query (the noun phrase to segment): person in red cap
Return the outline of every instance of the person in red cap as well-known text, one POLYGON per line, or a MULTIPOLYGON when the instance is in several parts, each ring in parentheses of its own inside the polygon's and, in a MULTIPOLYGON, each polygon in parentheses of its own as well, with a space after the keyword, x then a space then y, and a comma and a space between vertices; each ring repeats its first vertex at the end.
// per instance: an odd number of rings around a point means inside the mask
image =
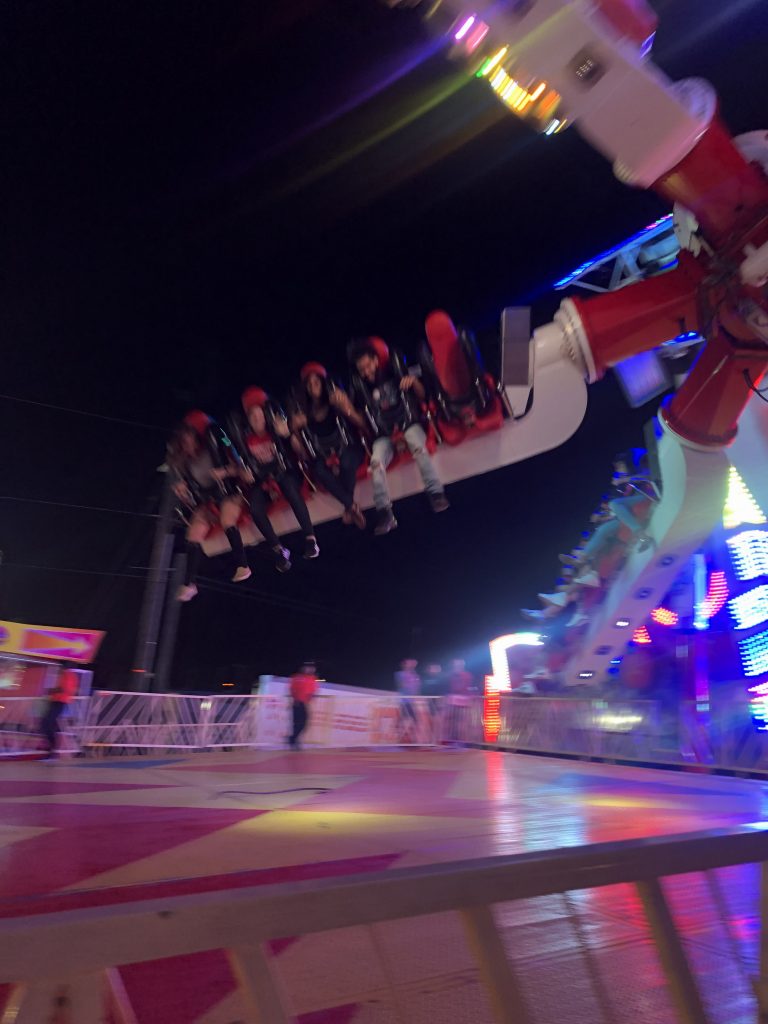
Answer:
POLYGON ((241 536, 237 525, 243 506, 239 485, 244 469, 226 434, 206 413, 196 410, 187 414, 169 443, 168 463, 172 476, 172 487, 175 494, 191 511, 186 536, 188 551, 186 578, 177 595, 178 600, 187 602, 197 594, 196 580, 202 555, 202 543, 217 518, 230 544, 235 564, 233 582, 242 582, 251 576, 241 536))
POLYGON ((292 731, 288 739, 289 745, 295 750, 299 750, 301 736, 310 723, 309 706, 317 691, 318 683, 315 664, 308 661, 303 664, 300 670, 291 677, 290 684, 290 693, 292 700, 292 731))
POLYGON ((72 662, 63 662, 55 685, 48 695, 46 710, 41 722, 40 729, 45 739, 48 755, 47 760, 55 760, 57 753, 57 738, 60 730, 59 719, 62 714, 78 694, 79 684, 79 679, 72 662))
POLYGON ((395 454, 394 437, 400 432, 420 473, 433 512, 441 512, 450 507, 443 486, 428 450, 425 430, 421 420, 421 403, 425 397, 425 388, 418 378, 409 374, 399 353, 392 353, 381 339, 371 338, 351 346, 350 354, 355 372, 353 379, 358 406, 364 410, 374 436, 370 465, 374 502, 377 513, 376 535, 386 534, 397 527, 387 483, 386 471, 395 454))
POLYGON ((321 486, 341 503, 343 510, 342 521, 348 525, 353 523, 360 529, 365 529, 366 519, 354 497, 357 471, 363 460, 364 454, 358 436, 350 430, 350 424, 359 431, 363 429, 365 422, 344 391, 329 380, 326 369, 319 363, 309 362, 300 371, 300 386, 296 395, 296 410, 291 419, 291 428, 299 438, 308 458, 312 475, 321 486))
POLYGON ((319 549, 307 505, 301 493, 300 478, 293 468, 291 449, 291 433, 285 415, 262 388, 250 387, 244 391, 241 399, 246 425, 235 419, 235 439, 246 467, 246 481, 251 484, 249 500, 251 514, 255 524, 276 554, 278 571, 285 571, 290 568, 289 552, 281 546, 268 515, 268 499, 263 485, 269 480, 274 480, 291 507, 304 537, 304 559, 313 559, 319 555, 319 549))

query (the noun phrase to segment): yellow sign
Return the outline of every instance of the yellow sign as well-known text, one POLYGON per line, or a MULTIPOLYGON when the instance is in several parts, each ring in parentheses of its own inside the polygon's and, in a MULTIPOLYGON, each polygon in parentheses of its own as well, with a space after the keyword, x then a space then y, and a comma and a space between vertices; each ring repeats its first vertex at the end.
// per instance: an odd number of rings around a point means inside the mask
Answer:
POLYGON ((104 636, 104 632, 100 631, 34 625, 5 621, 0 621, 0 654, 4 653, 89 664, 94 660, 104 636))

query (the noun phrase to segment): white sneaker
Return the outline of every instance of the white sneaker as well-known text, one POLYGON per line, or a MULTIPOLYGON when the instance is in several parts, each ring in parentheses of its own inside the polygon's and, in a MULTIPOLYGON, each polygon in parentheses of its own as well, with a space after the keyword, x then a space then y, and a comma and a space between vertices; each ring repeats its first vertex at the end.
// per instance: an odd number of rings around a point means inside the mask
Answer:
POLYGON ((524 617, 532 621, 542 621, 546 618, 544 610, 540 609, 521 609, 521 612, 524 617))
POLYGON ((246 580, 250 578, 252 574, 251 569, 247 566, 239 566, 236 570, 232 578, 232 582, 238 583, 246 580))
POLYGON ((177 601, 186 603, 190 601, 198 594, 198 588, 193 584, 181 586, 177 592, 177 601))
POLYGON ((566 624, 566 628, 575 628, 585 624, 589 621, 589 616, 582 612, 578 611, 572 617, 566 624))
POLYGON ((601 584, 600 575, 594 570, 592 570, 574 579, 574 582, 579 585, 595 588, 599 588, 601 584))
POLYGON ((564 592, 556 592, 558 593, 546 594, 538 594, 537 596, 543 604, 559 608, 563 608, 566 606, 568 599, 568 595, 564 592))

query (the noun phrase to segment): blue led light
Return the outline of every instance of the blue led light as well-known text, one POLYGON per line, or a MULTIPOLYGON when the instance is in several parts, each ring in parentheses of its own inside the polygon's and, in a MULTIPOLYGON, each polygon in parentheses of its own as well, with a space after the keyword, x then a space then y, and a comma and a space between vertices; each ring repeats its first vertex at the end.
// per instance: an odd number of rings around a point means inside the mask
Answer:
POLYGON ((735 574, 738 579, 745 581, 768 575, 768 531, 762 530, 746 530, 728 539, 727 543, 730 550, 735 574))
POLYGON ((739 641, 739 650, 745 677, 755 677, 768 672, 768 630, 739 641))
POLYGON ((729 608, 736 630, 750 629, 759 625, 768 620, 768 585, 761 585, 734 598, 729 601, 729 608))
POLYGON ((587 261, 571 273, 554 284, 554 289, 562 289, 582 275, 591 268, 626 248, 643 240, 647 240, 652 234, 657 233, 662 226, 666 227, 672 220, 673 215, 669 214, 655 222, 622 243, 587 261))

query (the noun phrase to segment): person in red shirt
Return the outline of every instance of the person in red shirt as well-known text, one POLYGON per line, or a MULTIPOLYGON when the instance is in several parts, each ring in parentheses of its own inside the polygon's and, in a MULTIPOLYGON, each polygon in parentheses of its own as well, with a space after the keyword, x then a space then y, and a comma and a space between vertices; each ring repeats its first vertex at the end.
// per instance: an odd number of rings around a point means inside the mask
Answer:
POLYGON ((59 730, 59 719, 65 708, 77 695, 79 684, 78 676, 70 663, 64 663, 60 672, 54 689, 49 693, 47 707, 41 722, 40 728, 46 742, 49 760, 55 758, 56 754, 57 738, 59 730))
POLYGON ((300 737, 309 724, 309 705, 317 690, 318 684, 315 665, 310 662, 305 662, 299 672, 292 676, 290 682, 290 693, 292 700, 292 711, 293 729, 288 741, 291 747, 295 750, 300 749, 300 737))

